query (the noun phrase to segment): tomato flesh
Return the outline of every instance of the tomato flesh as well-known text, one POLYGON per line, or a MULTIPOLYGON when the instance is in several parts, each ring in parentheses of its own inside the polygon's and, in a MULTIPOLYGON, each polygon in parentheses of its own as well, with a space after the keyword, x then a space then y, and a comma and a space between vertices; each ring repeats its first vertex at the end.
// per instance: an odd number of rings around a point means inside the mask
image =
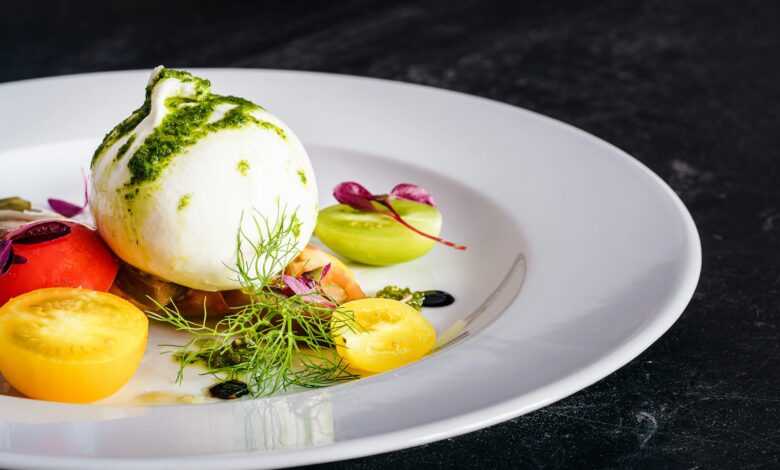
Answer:
POLYGON ((118 262, 96 231, 75 223, 67 223, 72 230, 67 235, 51 240, 33 244, 13 243, 14 253, 25 258, 26 262, 22 264, 13 264, 8 272, 0 278, 0 306, 13 297, 38 289, 52 287, 79 287, 102 291, 106 291, 111 287, 118 270, 118 262))
POLYGON ((14 298, 0 308, 0 371, 10 384, 28 397, 47 400, 79 403, 95 401, 113 394, 129 380, 138 367, 145 350, 148 336, 148 319, 137 307, 112 294, 84 289, 66 288, 50 288, 36 290, 14 298))
POLYGON ((436 342, 436 333, 434 328, 422 314, 407 304, 396 300, 380 298, 366 298, 345 303, 334 313, 331 329, 338 354, 353 368, 369 372, 382 372, 396 368, 422 358, 432 350, 436 342))

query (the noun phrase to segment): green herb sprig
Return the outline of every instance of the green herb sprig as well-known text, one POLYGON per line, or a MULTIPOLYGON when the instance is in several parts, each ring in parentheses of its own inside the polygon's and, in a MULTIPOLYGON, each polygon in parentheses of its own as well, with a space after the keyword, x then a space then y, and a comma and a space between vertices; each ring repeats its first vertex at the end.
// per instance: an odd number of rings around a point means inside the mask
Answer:
POLYGON ((278 289, 278 276, 297 249, 294 233, 298 220, 294 213, 289 217, 285 210, 280 210, 279 219, 272 223, 258 213, 253 216, 252 233, 247 233, 242 227, 237 236, 237 261, 234 273, 251 302, 213 324, 208 321, 205 309, 202 321, 193 321, 183 317, 172 302, 169 306, 157 305, 159 312, 148 312, 152 319, 166 323, 191 335, 190 341, 183 345, 168 345, 176 350, 175 356, 180 366, 176 381, 182 381, 186 367, 199 362, 205 366, 205 373, 214 375, 218 380, 242 380, 248 383, 250 394, 254 397, 270 395, 292 387, 317 388, 356 378, 338 356, 328 353, 336 346, 330 332, 333 321, 342 321, 351 329, 354 318, 347 312, 332 320, 333 308, 313 304, 296 295, 288 297, 278 289))

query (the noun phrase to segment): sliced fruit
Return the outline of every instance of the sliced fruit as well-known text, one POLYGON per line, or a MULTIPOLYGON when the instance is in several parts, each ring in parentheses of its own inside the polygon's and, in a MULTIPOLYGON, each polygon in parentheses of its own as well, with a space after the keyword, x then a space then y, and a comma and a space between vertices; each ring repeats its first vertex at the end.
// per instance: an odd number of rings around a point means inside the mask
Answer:
MULTIPOLYGON (((359 211, 343 204, 337 204, 321 210, 318 217, 315 233, 320 240, 336 253, 349 259, 370 265, 383 266, 406 262, 422 256, 432 249, 436 242, 414 232, 383 213, 359 211)), ((437 208, 412 201, 399 199, 391 201, 392 206, 406 222, 422 232, 435 236, 440 234, 442 222, 441 214, 437 208)))
POLYGON ((46 400, 78 403, 95 401, 111 395, 128 382, 138 367, 146 347, 148 332, 148 319, 136 306, 112 294, 79 288, 49 288, 36 290, 12 299, 0 309, 0 372, 13 387, 29 397, 46 400))
POLYGON ((331 330, 336 346, 337 352, 351 367, 370 372, 382 372, 396 368, 422 358, 432 350, 436 342, 436 333, 434 328, 418 311, 406 304, 396 300, 375 298, 367 298, 343 304, 334 314, 331 324, 331 330))
POLYGON ((0 282, 0 306, 13 297, 37 289, 52 287, 80 287, 104 291, 110 288, 117 274, 118 264, 113 254, 100 237, 97 232, 77 223, 65 222, 70 228, 70 233, 56 239, 34 243, 14 243, 14 253, 26 259, 25 263, 12 265, 0 282))

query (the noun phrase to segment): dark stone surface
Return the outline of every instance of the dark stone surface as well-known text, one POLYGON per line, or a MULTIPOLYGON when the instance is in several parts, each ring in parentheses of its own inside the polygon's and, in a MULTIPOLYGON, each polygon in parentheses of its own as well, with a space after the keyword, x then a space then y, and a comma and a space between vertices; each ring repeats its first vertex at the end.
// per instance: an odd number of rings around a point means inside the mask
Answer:
POLYGON ((156 65, 265 67, 329 71, 402 80, 463 91, 526 107, 576 125, 615 144, 640 159, 670 183, 692 211, 701 233, 704 250, 703 276, 692 303, 677 324, 651 348, 627 366, 592 387, 543 410, 465 436, 399 452, 317 467, 322 468, 362 468, 479 467, 559 469, 578 468, 780 469, 780 203, 780 8, 776 1, 696 1, 484 2, 371 2, 203 3, 195 7, 189 2, 103 2, 87 8, 83 2, 12 1, 4 4, 0 22, 0 81, 89 71, 152 67, 156 65))

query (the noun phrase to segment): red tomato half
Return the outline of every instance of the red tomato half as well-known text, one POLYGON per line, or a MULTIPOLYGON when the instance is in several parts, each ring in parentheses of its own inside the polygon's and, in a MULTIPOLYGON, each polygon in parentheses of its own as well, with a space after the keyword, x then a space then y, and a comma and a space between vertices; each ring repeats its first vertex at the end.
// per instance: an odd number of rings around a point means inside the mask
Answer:
POLYGON ((106 291, 111 287, 118 270, 118 263, 113 254, 100 237, 97 232, 79 224, 68 223, 71 229, 70 234, 51 240, 33 244, 13 243, 14 253, 27 259, 25 264, 14 264, 7 273, 0 278, 0 305, 4 304, 11 298, 40 288, 59 287, 81 287, 95 290, 106 291))

